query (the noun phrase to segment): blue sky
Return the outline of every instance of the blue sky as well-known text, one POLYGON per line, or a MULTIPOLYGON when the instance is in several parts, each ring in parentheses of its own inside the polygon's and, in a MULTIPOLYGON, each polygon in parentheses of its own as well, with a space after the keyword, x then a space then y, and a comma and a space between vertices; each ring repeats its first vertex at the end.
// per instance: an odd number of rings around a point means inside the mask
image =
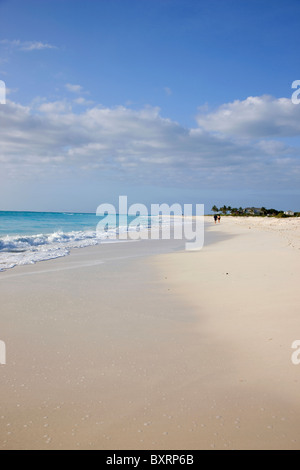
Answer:
POLYGON ((208 211, 213 204, 254 205, 300 210, 300 107, 291 103, 291 83, 300 78, 297 48, 300 42, 300 2, 296 0, 209 0, 4 0, 0 2, 1 27, 0 38, 0 79, 7 83, 7 105, 0 105, 0 166, 0 197, 2 209, 29 210, 66 210, 93 211, 101 202, 115 202, 120 194, 127 194, 132 202, 154 203, 158 202, 205 203, 208 211))

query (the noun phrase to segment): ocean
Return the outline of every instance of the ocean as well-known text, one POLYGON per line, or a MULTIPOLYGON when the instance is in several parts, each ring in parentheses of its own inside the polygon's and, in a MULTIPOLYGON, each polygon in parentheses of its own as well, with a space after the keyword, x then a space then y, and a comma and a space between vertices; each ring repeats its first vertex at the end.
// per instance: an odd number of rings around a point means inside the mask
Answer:
MULTIPOLYGON (((32 264, 42 261, 58 258, 69 255, 71 249, 92 246, 107 242, 118 242, 118 234, 133 230, 132 224, 136 218, 132 216, 120 215, 116 217, 108 216, 104 219, 95 214, 79 213, 20 212, 10 212, 0 211, 0 272, 18 266, 32 264), (98 225, 102 220, 102 226, 98 225)), ((140 230, 149 228, 153 225, 160 225, 159 217, 139 217, 140 230)))

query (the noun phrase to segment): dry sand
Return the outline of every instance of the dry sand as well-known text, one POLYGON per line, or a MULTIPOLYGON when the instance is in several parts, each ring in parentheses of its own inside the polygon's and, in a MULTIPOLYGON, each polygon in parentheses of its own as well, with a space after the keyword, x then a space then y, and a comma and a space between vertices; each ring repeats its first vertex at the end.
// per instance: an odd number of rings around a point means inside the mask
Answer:
POLYGON ((294 366, 291 361, 293 340, 300 339, 299 284, 300 268, 299 257, 300 219, 279 220, 222 218, 222 224, 215 226, 209 218, 205 248, 199 252, 184 252, 182 241, 155 241, 114 244, 75 251, 68 258, 22 267, 0 274, 1 311, 0 316, 0 338, 7 344, 7 365, 0 367, 0 449, 225 449, 299 449, 300 405, 300 366, 294 366))
MULTIPOLYGON (((200 253, 180 253, 164 257, 164 270, 172 287, 195 311, 199 321, 194 327, 199 335, 197 357, 192 359, 195 369, 186 395, 196 426, 189 442, 202 448, 265 449, 299 449, 300 408, 299 404, 300 382, 300 366, 296 367, 291 361, 293 341, 300 338, 299 282, 300 276, 300 219, 295 219, 231 218, 222 218, 222 225, 210 224, 209 231, 220 234, 219 242, 207 245, 200 253), (199 433, 199 427, 205 426, 199 433)), ((158 260, 159 268, 163 264, 158 260)))

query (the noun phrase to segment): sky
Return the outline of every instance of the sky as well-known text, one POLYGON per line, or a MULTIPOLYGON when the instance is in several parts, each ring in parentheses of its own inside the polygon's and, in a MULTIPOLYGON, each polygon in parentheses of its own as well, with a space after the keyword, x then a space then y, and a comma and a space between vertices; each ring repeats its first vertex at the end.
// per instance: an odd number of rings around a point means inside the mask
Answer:
POLYGON ((291 97, 300 87, 292 88, 293 81, 300 80, 300 57, 297 50, 300 43, 300 0, 0 0, 0 79, 6 84, 6 104, 0 104, 0 210, 83 211, 94 212, 101 203, 117 204, 119 195, 128 195, 129 203, 156 203, 205 204, 206 212, 214 205, 248 206, 300 210, 300 104, 291 97))

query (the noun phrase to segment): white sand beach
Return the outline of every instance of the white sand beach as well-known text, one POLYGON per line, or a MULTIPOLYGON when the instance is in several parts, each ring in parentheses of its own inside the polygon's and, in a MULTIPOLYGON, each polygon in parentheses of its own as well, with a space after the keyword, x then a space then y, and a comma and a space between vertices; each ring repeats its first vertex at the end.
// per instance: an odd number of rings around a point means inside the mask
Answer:
POLYGON ((149 241, 109 244, 73 251, 69 257, 17 268, 0 274, 1 324, 0 339, 6 342, 8 363, 0 368, 0 449, 190 449, 298 449, 300 445, 298 431, 300 423, 300 367, 291 363, 293 341, 300 339, 299 290, 300 266, 300 219, 223 218, 218 226, 208 219, 205 248, 198 252, 186 252, 182 241, 149 241))

